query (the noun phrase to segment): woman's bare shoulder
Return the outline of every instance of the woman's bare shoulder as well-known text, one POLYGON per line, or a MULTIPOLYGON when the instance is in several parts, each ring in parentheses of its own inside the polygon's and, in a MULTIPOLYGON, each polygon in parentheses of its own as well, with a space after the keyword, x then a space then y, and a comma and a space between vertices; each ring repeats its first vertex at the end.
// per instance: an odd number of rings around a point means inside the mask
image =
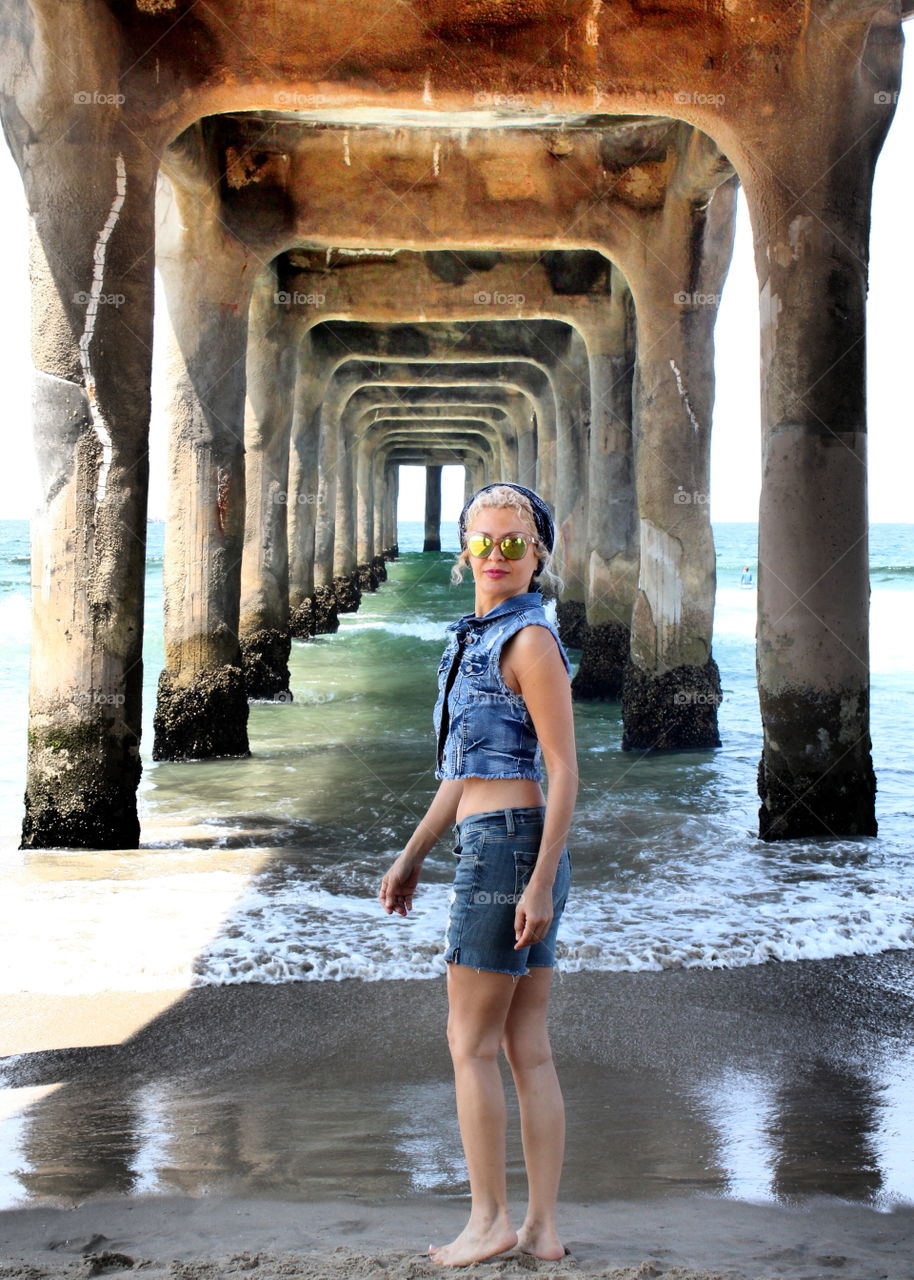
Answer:
POLYGON ((529 622, 519 629, 505 644, 502 651, 502 670, 504 676, 508 671, 522 678, 531 666, 555 662, 565 671, 565 663, 556 636, 544 619, 542 622, 529 622))
POLYGON ((543 619, 542 621, 528 621, 513 634, 505 647, 510 643, 514 652, 520 651, 535 656, 556 649, 557 643, 555 635, 547 621, 543 619))

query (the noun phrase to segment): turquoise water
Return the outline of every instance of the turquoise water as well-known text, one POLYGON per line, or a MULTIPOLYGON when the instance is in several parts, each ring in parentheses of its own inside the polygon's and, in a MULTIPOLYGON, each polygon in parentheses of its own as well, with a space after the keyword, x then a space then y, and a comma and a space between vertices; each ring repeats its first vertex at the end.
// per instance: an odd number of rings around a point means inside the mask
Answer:
MULTIPOLYGON (((0 695, 8 729, 0 762, 0 818, 8 891, 0 918, 19 940, 8 956, 10 990, 96 989, 101 967, 127 936, 142 953, 145 985, 434 975, 444 969, 440 957, 451 855, 448 838, 430 856, 415 911, 407 921, 378 914, 376 883, 434 794, 432 708, 445 624, 473 606, 471 584, 448 585, 456 526, 443 527, 443 553, 421 553, 421 524, 400 526, 400 556, 380 590, 365 596, 359 613, 342 616, 339 633, 292 646, 292 703, 251 705, 249 760, 154 764, 148 760, 155 687, 162 660, 161 611, 162 525, 150 525, 145 667, 144 770, 140 796, 144 848, 118 855, 17 852, 25 753, 28 604, 27 526, 6 521, 0 546, 0 621, 7 655, 0 695), (68 933, 66 970, 39 944, 56 930, 68 933), (163 945, 163 919, 175 946, 163 945)), ((608 704, 574 704, 582 789, 571 840, 576 874, 560 954, 565 969, 652 969, 683 966, 730 966, 914 947, 914 780, 908 730, 914 709, 914 526, 874 526, 871 537, 873 652, 873 741, 878 780, 879 837, 766 845, 756 839, 755 773, 762 741, 754 676, 755 592, 738 586, 743 564, 753 568, 756 526, 717 525, 718 571, 715 654, 722 673, 721 750, 644 757, 622 751, 618 707, 608 704)), ((103 986, 122 981, 108 966, 103 986)))

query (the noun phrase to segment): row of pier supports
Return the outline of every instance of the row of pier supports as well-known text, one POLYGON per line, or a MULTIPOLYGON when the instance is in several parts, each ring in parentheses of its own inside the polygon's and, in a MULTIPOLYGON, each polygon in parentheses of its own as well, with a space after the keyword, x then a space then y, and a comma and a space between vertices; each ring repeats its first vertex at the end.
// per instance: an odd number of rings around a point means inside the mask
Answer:
MULTIPOLYGON (((347 79, 347 49, 322 5, 286 15, 295 37, 270 51, 270 80, 219 33, 243 20, 248 52, 259 40, 255 0, 235 0, 217 33, 207 12, 174 23, 158 0, 117 19, 77 5, 63 22, 45 0, 13 5, 0 105, 31 213, 35 427, 44 501, 33 527, 34 631, 24 845, 130 847, 137 843, 144 560, 153 333, 167 356, 170 483, 165 556, 165 664, 159 678, 152 756, 159 760, 247 754, 247 699, 288 696, 290 642, 329 630, 385 577, 385 561, 396 554, 397 466, 464 464, 468 490, 496 477, 534 485, 557 513, 560 628, 581 653, 575 696, 621 698, 625 749, 715 746, 721 683, 711 648, 716 567, 708 504, 714 322, 731 252, 736 182, 742 182, 752 218, 760 293, 763 417, 757 669, 764 735, 758 783, 762 837, 875 832, 868 693, 864 342, 868 212, 874 164, 891 118, 901 62, 900 8, 822 4, 820 36, 811 45, 789 6, 780 17, 718 14, 712 39, 704 6, 663 70, 664 84, 646 92, 645 27, 598 6, 582 28, 547 0, 535 12, 498 18, 535 45, 540 21, 567 23, 558 94, 547 41, 533 65, 506 46, 494 76, 524 76, 523 103, 489 112, 465 78, 484 45, 441 19, 440 49, 459 42, 460 58, 442 61, 438 104, 409 22, 347 79), (161 272, 168 306, 153 318, 153 266, 161 272), (612 48, 614 89, 595 88, 612 48), (368 86, 371 58, 387 99, 368 86)), ((436 484, 431 483, 425 546, 434 549, 436 484)))

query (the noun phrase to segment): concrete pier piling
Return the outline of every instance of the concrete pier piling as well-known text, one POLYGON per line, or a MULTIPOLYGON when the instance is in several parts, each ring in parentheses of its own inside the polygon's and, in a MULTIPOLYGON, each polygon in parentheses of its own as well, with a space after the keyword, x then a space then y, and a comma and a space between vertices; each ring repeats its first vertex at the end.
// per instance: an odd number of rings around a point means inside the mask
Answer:
POLYGON ((245 517, 245 378, 252 263, 247 247, 224 234, 215 195, 202 204, 195 186, 196 171, 183 157, 173 173, 158 230, 156 252, 168 298, 170 399, 169 406, 169 486, 164 571, 165 669, 160 673, 154 724, 154 760, 248 755, 247 702, 239 635, 241 572, 245 517))
POLYGON ((442 469, 440 465, 426 466, 425 517, 425 527, 423 547, 423 551, 441 551, 440 531, 441 515, 441 475, 442 469))
POLYGON ((721 680, 711 647, 716 576, 709 483, 715 320, 730 258, 738 182, 751 215, 760 298, 763 486, 759 518, 757 671, 764 739, 757 780, 762 838, 874 833, 877 824, 869 726, 868 593, 864 369, 866 275, 872 174, 897 101, 904 21, 914 2, 818 0, 802 12, 785 0, 719 10, 688 0, 673 13, 542 1, 475 10, 432 2, 417 23, 408 4, 386 14, 383 40, 372 5, 347 10, 280 0, 236 0, 197 8, 187 22, 169 0, 120 7, 10 0, 0 84, 0 111, 31 211, 35 442, 43 494, 33 525, 33 644, 24 846, 133 847, 138 841, 144 571, 152 335, 168 346, 169 485, 164 598, 165 663, 159 679, 151 755, 158 760, 246 755, 249 699, 290 700, 290 644, 332 631, 384 578, 397 546, 399 467, 426 468, 425 550, 440 549, 442 467, 464 466, 466 494, 499 477, 534 486, 556 511, 561 635, 579 653, 575 698, 620 700, 625 750, 707 749, 718 745, 721 680), (168 302, 153 315, 153 267, 159 267, 168 302))
MULTIPOLYGON (((33 629, 23 847, 133 848, 140 838, 135 794, 139 782, 144 590, 153 295, 154 169, 111 119, 94 120, 94 130, 64 149, 11 132, 13 147, 23 171, 31 217, 30 271, 31 275, 34 431, 42 504, 32 520, 33 629)), ((66 128, 64 111, 54 128, 66 128)))
POLYGON ((720 676, 711 651, 717 567, 710 518, 710 423, 713 400, 713 327, 732 248, 735 182, 719 153, 693 134, 680 150, 678 180, 667 188, 658 256, 631 280, 638 317, 634 404, 635 474, 640 533, 639 575, 632 616, 631 648, 622 691, 623 749, 698 748, 720 746, 717 712, 721 697, 720 676), (679 283, 691 280, 693 289, 670 289, 670 272, 679 283))
POLYGON ((246 490, 244 546, 242 560, 239 634, 245 690, 249 699, 291 700, 288 663, 291 644, 289 619, 288 520, 289 451, 297 369, 287 310, 276 301, 280 294, 274 270, 264 270, 252 297, 246 366, 246 399, 244 433, 246 490))

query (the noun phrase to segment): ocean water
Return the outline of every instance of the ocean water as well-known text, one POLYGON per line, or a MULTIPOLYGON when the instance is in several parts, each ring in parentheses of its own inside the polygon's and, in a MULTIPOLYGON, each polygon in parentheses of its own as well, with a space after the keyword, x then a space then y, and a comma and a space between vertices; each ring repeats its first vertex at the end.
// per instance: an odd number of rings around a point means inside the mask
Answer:
MULTIPOLYGON (((6 727, 0 769, 0 991, 67 992, 214 984, 433 976, 443 972, 442 945, 453 845, 447 835, 429 857, 411 917, 386 917, 376 902, 377 883, 434 794, 432 713, 436 670, 448 621, 472 608, 472 587, 447 582, 453 552, 421 553, 421 524, 400 525, 401 558, 389 566, 390 579, 341 622, 339 633, 292 645, 292 702, 251 705, 251 759, 155 764, 149 758, 156 681, 162 664, 162 525, 149 528, 141 849, 116 853, 17 850, 25 766, 29 616, 28 524, 0 523, 0 625, 6 658, 0 678, 0 702, 6 727)), ((757 839, 755 780, 761 737, 754 668, 755 591, 739 587, 742 565, 755 567, 756 525, 716 525, 718 577, 714 650, 722 674, 721 749, 667 755, 622 754, 619 707, 606 703, 574 704, 582 787, 571 837, 575 879, 563 926, 558 962, 565 971, 732 967, 784 960, 870 953, 914 946, 914 763, 908 730, 914 718, 914 525, 878 525, 871 528, 872 732, 878 781, 879 837, 765 844, 757 839)), ((456 547, 456 526, 443 526, 445 547, 456 547)))

